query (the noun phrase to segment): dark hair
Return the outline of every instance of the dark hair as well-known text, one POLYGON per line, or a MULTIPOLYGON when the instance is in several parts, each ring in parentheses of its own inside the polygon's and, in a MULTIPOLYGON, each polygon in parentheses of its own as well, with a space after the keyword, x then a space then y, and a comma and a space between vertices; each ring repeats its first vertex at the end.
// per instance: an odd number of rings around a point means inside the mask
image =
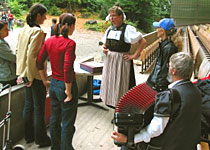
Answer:
POLYGON ((6 25, 8 25, 8 22, 1 20, 0 21, 0 30, 6 25))
POLYGON ((57 19, 55 18, 53 18, 52 21, 55 25, 57 23, 57 19))
POLYGON ((39 13, 41 16, 45 14, 47 12, 47 8, 43 5, 39 3, 36 3, 30 8, 29 13, 26 18, 27 24, 31 27, 38 26, 39 28, 39 25, 35 22, 37 21, 36 18, 39 13))
POLYGON ((62 36, 66 38, 68 37, 69 30, 69 26, 73 24, 75 24, 76 20, 76 19, 73 14, 69 13, 64 13, 60 16, 59 20, 59 23, 54 26, 54 32, 56 36, 59 36, 60 34, 64 35, 62 36))

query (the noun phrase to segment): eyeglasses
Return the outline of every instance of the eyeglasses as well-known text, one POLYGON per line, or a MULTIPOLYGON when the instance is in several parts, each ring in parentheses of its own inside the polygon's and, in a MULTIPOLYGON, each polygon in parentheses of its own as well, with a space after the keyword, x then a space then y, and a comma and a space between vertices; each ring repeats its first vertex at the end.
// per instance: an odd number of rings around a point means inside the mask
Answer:
POLYGON ((110 15, 110 19, 111 17, 114 18, 115 18, 119 15, 110 15))

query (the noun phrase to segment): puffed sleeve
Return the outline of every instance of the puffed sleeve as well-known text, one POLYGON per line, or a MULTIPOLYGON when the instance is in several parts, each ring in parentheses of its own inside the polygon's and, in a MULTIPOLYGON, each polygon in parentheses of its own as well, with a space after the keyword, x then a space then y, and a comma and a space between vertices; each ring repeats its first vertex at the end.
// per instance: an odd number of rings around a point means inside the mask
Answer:
POLYGON ((107 33, 110 29, 112 27, 110 26, 105 32, 105 33, 102 39, 102 43, 106 44, 104 43, 106 43, 107 33))
POLYGON ((156 95, 156 98, 154 112, 154 116, 161 117, 170 117, 171 111, 172 110, 171 105, 172 107, 170 97, 170 91, 168 90, 161 92, 156 95))
POLYGON ((137 43, 141 38, 142 40, 142 33, 141 33, 137 31, 136 32, 136 28, 130 25, 127 25, 126 28, 125 33, 124 37, 125 35, 125 42, 128 43, 134 44, 137 43))

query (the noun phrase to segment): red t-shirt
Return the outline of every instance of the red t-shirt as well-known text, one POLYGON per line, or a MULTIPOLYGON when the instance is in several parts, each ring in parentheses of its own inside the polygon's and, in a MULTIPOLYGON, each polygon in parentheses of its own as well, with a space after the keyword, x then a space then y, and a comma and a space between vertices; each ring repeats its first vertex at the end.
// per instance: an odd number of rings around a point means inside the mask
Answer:
POLYGON ((10 12, 10 14, 8 14, 8 20, 11 21, 13 20, 13 16, 10 12))
POLYGON ((42 47, 37 59, 37 66, 39 70, 45 69, 44 68, 44 62, 47 58, 48 54, 51 63, 52 75, 53 78, 58 80, 63 81, 66 83, 71 83, 74 79, 75 81, 75 74, 73 65, 76 57, 75 52, 76 45, 75 41, 72 40, 68 38, 64 38, 63 36, 57 36, 59 37, 53 36, 48 39, 47 39, 42 47))

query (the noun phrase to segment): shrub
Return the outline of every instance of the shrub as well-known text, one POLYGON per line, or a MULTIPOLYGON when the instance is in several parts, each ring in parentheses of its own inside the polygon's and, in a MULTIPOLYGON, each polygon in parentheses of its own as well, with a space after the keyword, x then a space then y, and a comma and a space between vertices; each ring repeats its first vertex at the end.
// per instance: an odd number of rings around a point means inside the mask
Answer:
POLYGON ((109 22, 106 24, 105 21, 101 21, 96 24, 85 24, 85 27, 87 30, 91 30, 101 32, 105 32, 107 28, 112 24, 109 22))
POLYGON ((58 16, 62 14, 62 10, 61 12, 60 9, 54 5, 52 5, 54 6, 50 8, 49 11, 48 11, 50 15, 54 15, 58 16))
POLYGON ((23 9, 24 5, 20 5, 18 0, 13 0, 15 1, 10 1, 8 2, 13 14, 15 14, 16 17, 20 17, 23 13, 23 9))

